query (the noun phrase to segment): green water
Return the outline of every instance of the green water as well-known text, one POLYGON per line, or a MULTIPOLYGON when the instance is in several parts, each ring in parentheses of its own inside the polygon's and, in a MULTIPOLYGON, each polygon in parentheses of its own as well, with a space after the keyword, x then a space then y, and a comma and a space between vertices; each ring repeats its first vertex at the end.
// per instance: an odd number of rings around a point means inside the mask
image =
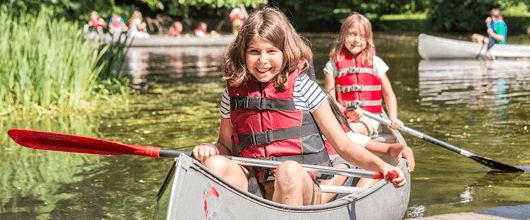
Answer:
MULTIPOLYGON (((129 144, 152 145, 168 149, 189 150, 198 143, 215 141, 218 133, 220 96, 225 86, 221 79, 220 57, 224 48, 172 48, 131 48, 123 72, 132 75, 137 92, 131 96, 128 110, 94 117, 69 115, 58 118, 2 122, 0 126, 0 219, 147 219, 152 217, 156 194, 173 160, 124 155, 108 156, 39 151, 18 146, 7 137, 6 130, 16 128, 49 131, 95 137, 129 144)), ((476 61, 440 62, 422 62, 417 52, 417 39, 411 35, 374 33, 377 53, 390 67, 388 74, 399 102, 399 117, 409 127, 482 156, 526 169, 530 168, 530 121, 528 117, 530 106, 530 66, 526 61, 480 63, 476 61)), ((406 134, 402 134, 415 153, 416 167, 412 175, 412 190, 406 219, 450 213, 475 211, 500 206, 530 204, 530 174, 487 173, 489 169, 463 156, 406 134)), ((322 69, 328 59, 328 54, 334 35, 309 35, 315 52, 315 67, 319 84, 324 85, 322 69)))

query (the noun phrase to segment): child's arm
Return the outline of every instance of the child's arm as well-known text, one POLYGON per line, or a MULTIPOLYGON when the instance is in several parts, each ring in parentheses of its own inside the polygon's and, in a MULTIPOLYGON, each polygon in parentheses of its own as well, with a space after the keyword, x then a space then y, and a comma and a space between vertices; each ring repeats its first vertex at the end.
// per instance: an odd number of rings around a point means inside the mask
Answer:
POLYGON ((379 156, 384 156, 395 157, 399 160, 401 158, 405 158, 408 162, 408 171, 411 172, 414 170, 415 164, 414 156, 411 148, 407 146, 400 144, 391 144, 383 143, 372 140, 368 140, 366 144, 365 148, 372 153, 379 156))
POLYGON ((386 163, 376 156, 371 153, 367 150, 351 141, 342 129, 339 123, 333 114, 327 100, 324 100, 316 110, 312 113, 319 127, 326 138, 331 144, 335 150, 342 158, 356 166, 369 170, 376 171, 380 171, 385 174, 385 181, 393 183, 394 187, 402 187, 406 182, 403 173, 397 168, 386 163), (389 171, 395 171, 398 173, 399 177, 392 180, 386 175, 389 171))
POLYGON ((397 99, 393 90, 390 82, 386 74, 385 74, 381 77, 382 89, 383 95, 384 97, 389 118, 392 123, 390 127, 388 128, 395 129, 400 128, 405 124, 397 118, 397 99))
POLYGON ((327 91, 334 96, 335 92, 335 80, 333 75, 329 73, 326 72, 324 73, 325 77, 325 90, 327 91))
MULTIPOLYGON (((214 144, 218 151, 220 155, 231 155, 232 149, 232 126, 230 118, 222 118, 221 121, 220 131, 217 143, 214 144)), ((193 154, 198 160, 202 161, 206 159, 211 156, 216 155, 215 148, 207 145, 198 145, 193 150, 193 154)))

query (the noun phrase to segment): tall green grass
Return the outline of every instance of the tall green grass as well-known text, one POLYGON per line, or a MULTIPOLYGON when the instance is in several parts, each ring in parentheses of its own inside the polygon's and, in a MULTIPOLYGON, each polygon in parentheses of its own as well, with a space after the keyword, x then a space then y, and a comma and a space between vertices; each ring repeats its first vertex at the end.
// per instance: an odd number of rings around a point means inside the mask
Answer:
POLYGON ((42 12, 37 16, 25 15, 13 16, 3 7, 0 12, 0 64, 0 116, 4 115, 42 113, 50 114, 73 111, 91 106, 91 101, 95 97, 94 90, 99 80, 118 77, 118 73, 123 63, 125 43, 110 44, 103 46, 96 42, 87 40, 77 23, 68 22, 63 19, 58 20, 50 17, 48 13, 42 12))

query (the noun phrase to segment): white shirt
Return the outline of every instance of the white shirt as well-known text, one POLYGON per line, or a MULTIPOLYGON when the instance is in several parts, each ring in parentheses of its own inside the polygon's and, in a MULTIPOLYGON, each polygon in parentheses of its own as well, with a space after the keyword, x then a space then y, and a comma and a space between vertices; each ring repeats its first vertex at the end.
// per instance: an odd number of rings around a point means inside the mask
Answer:
MULTIPOLYGON (((373 67, 375 76, 376 74, 380 79, 389 69, 389 68, 384 61, 380 58, 376 56, 373 56, 373 60, 374 64, 373 67)), ((324 68, 324 73, 332 75, 335 79, 337 77, 338 71, 335 61, 329 60, 326 64, 324 68)))

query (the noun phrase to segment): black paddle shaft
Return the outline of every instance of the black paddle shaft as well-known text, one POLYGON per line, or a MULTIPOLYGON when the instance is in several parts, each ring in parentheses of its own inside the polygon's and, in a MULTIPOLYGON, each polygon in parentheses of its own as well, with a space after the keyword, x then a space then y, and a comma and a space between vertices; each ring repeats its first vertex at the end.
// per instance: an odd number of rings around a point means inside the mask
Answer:
MULTIPOLYGON (((459 148, 455 146, 432 137, 410 128, 403 126, 397 130, 400 130, 427 141, 450 150, 465 156, 474 160, 479 163, 494 169, 500 170, 508 172, 525 172, 525 171, 516 167, 493 160, 489 158, 480 156, 463 149, 459 148)), ((386 125, 390 125, 391 121, 369 112, 363 110, 363 114, 386 125)))

